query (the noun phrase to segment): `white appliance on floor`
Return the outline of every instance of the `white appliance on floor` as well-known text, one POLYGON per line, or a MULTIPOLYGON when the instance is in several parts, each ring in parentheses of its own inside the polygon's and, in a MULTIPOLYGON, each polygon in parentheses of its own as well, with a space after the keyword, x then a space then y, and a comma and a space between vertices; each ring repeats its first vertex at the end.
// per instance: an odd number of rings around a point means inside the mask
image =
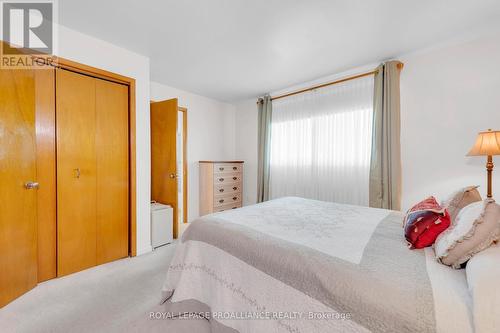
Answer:
POLYGON ((151 240, 153 249, 158 247, 173 242, 173 209, 171 206, 158 203, 151 203, 151 240))

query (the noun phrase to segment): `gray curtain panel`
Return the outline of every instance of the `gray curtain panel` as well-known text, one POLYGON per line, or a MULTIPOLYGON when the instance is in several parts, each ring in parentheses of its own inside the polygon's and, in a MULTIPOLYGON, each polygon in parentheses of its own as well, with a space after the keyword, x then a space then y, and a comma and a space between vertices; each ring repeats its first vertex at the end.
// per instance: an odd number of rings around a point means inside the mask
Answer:
POLYGON ((400 67, 402 64, 398 61, 391 61, 378 66, 378 72, 375 76, 374 95, 374 106, 372 144, 369 189, 369 199, 370 207, 382 208, 396 210, 401 210, 401 159, 400 136, 400 67))
POLYGON ((257 198, 257 202, 267 201, 269 198, 269 188, 270 166, 271 123, 272 115, 272 104, 270 95, 266 95, 258 100, 258 155, 258 175, 257 198))

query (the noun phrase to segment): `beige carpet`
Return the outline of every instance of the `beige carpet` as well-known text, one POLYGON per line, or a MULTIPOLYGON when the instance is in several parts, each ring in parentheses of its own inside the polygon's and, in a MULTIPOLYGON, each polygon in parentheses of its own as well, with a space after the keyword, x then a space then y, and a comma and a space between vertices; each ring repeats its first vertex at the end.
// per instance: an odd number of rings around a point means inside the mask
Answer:
POLYGON ((162 285, 164 281, 169 263, 174 253, 175 245, 166 245, 150 253, 133 258, 129 258, 96 267, 71 275, 41 283, 34 289, 17 299, 0 310, 0 332, 126 332, 131 331, 196 332, 205 332, 209 331, 207 322, 200 320, 187 321, 173 320, 163 320, 150 322, 148 318, 149 311, 156 308, 160 299, 162 285))

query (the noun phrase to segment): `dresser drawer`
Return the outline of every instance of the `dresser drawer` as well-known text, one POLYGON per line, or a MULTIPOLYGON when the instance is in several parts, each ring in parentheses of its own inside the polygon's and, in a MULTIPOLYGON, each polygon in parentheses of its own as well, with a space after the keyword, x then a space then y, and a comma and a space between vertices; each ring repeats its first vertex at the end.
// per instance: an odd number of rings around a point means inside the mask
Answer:
POLYGON ((235 183, 227 185, 218 184, 214 185, 214 195, 219 195, 226 194, 237 193, 241 192, 242 186, 241 182, 239 183, 235 183))
POLYGON ((228 194, 215 196, 214 199, 214 207, 218 207, 229 204, 240 203, 241 201, 241 193, 234 193, 232 194, 228 194))
POLYGON ((214 207, 214 208, 213 212, 222 212, 222 211, 234 209, 242 207, 241 202, 237 202, 237 203, 228 204, 217 207, 214 207))
POLYGON ((220 164, 214 164, 214 174, 221 174, 234 173, 241 172, 242 170, 242 164, 236 164, 222 163, 220 164))
POLYGON ((214 175, 214 184, 217 185, 240 183, 242 179, 242 174, 243 173, 239 172, 238 173, 218 174, 214 175))

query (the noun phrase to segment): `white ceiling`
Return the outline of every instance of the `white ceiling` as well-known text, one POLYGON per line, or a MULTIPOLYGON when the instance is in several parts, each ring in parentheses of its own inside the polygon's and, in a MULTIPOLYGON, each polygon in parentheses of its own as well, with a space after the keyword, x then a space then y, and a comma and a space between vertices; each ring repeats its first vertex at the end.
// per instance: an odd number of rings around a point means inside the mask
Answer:
POLYGON ((151 80, 224 101, 235 101, 248 98, 361 65, 397 56, 465 33, 489 22, 500 21, 500 0, 266 0, 84 0, 59 0, 60 23, 66 26, 150 57, 151 65, 151 80))

